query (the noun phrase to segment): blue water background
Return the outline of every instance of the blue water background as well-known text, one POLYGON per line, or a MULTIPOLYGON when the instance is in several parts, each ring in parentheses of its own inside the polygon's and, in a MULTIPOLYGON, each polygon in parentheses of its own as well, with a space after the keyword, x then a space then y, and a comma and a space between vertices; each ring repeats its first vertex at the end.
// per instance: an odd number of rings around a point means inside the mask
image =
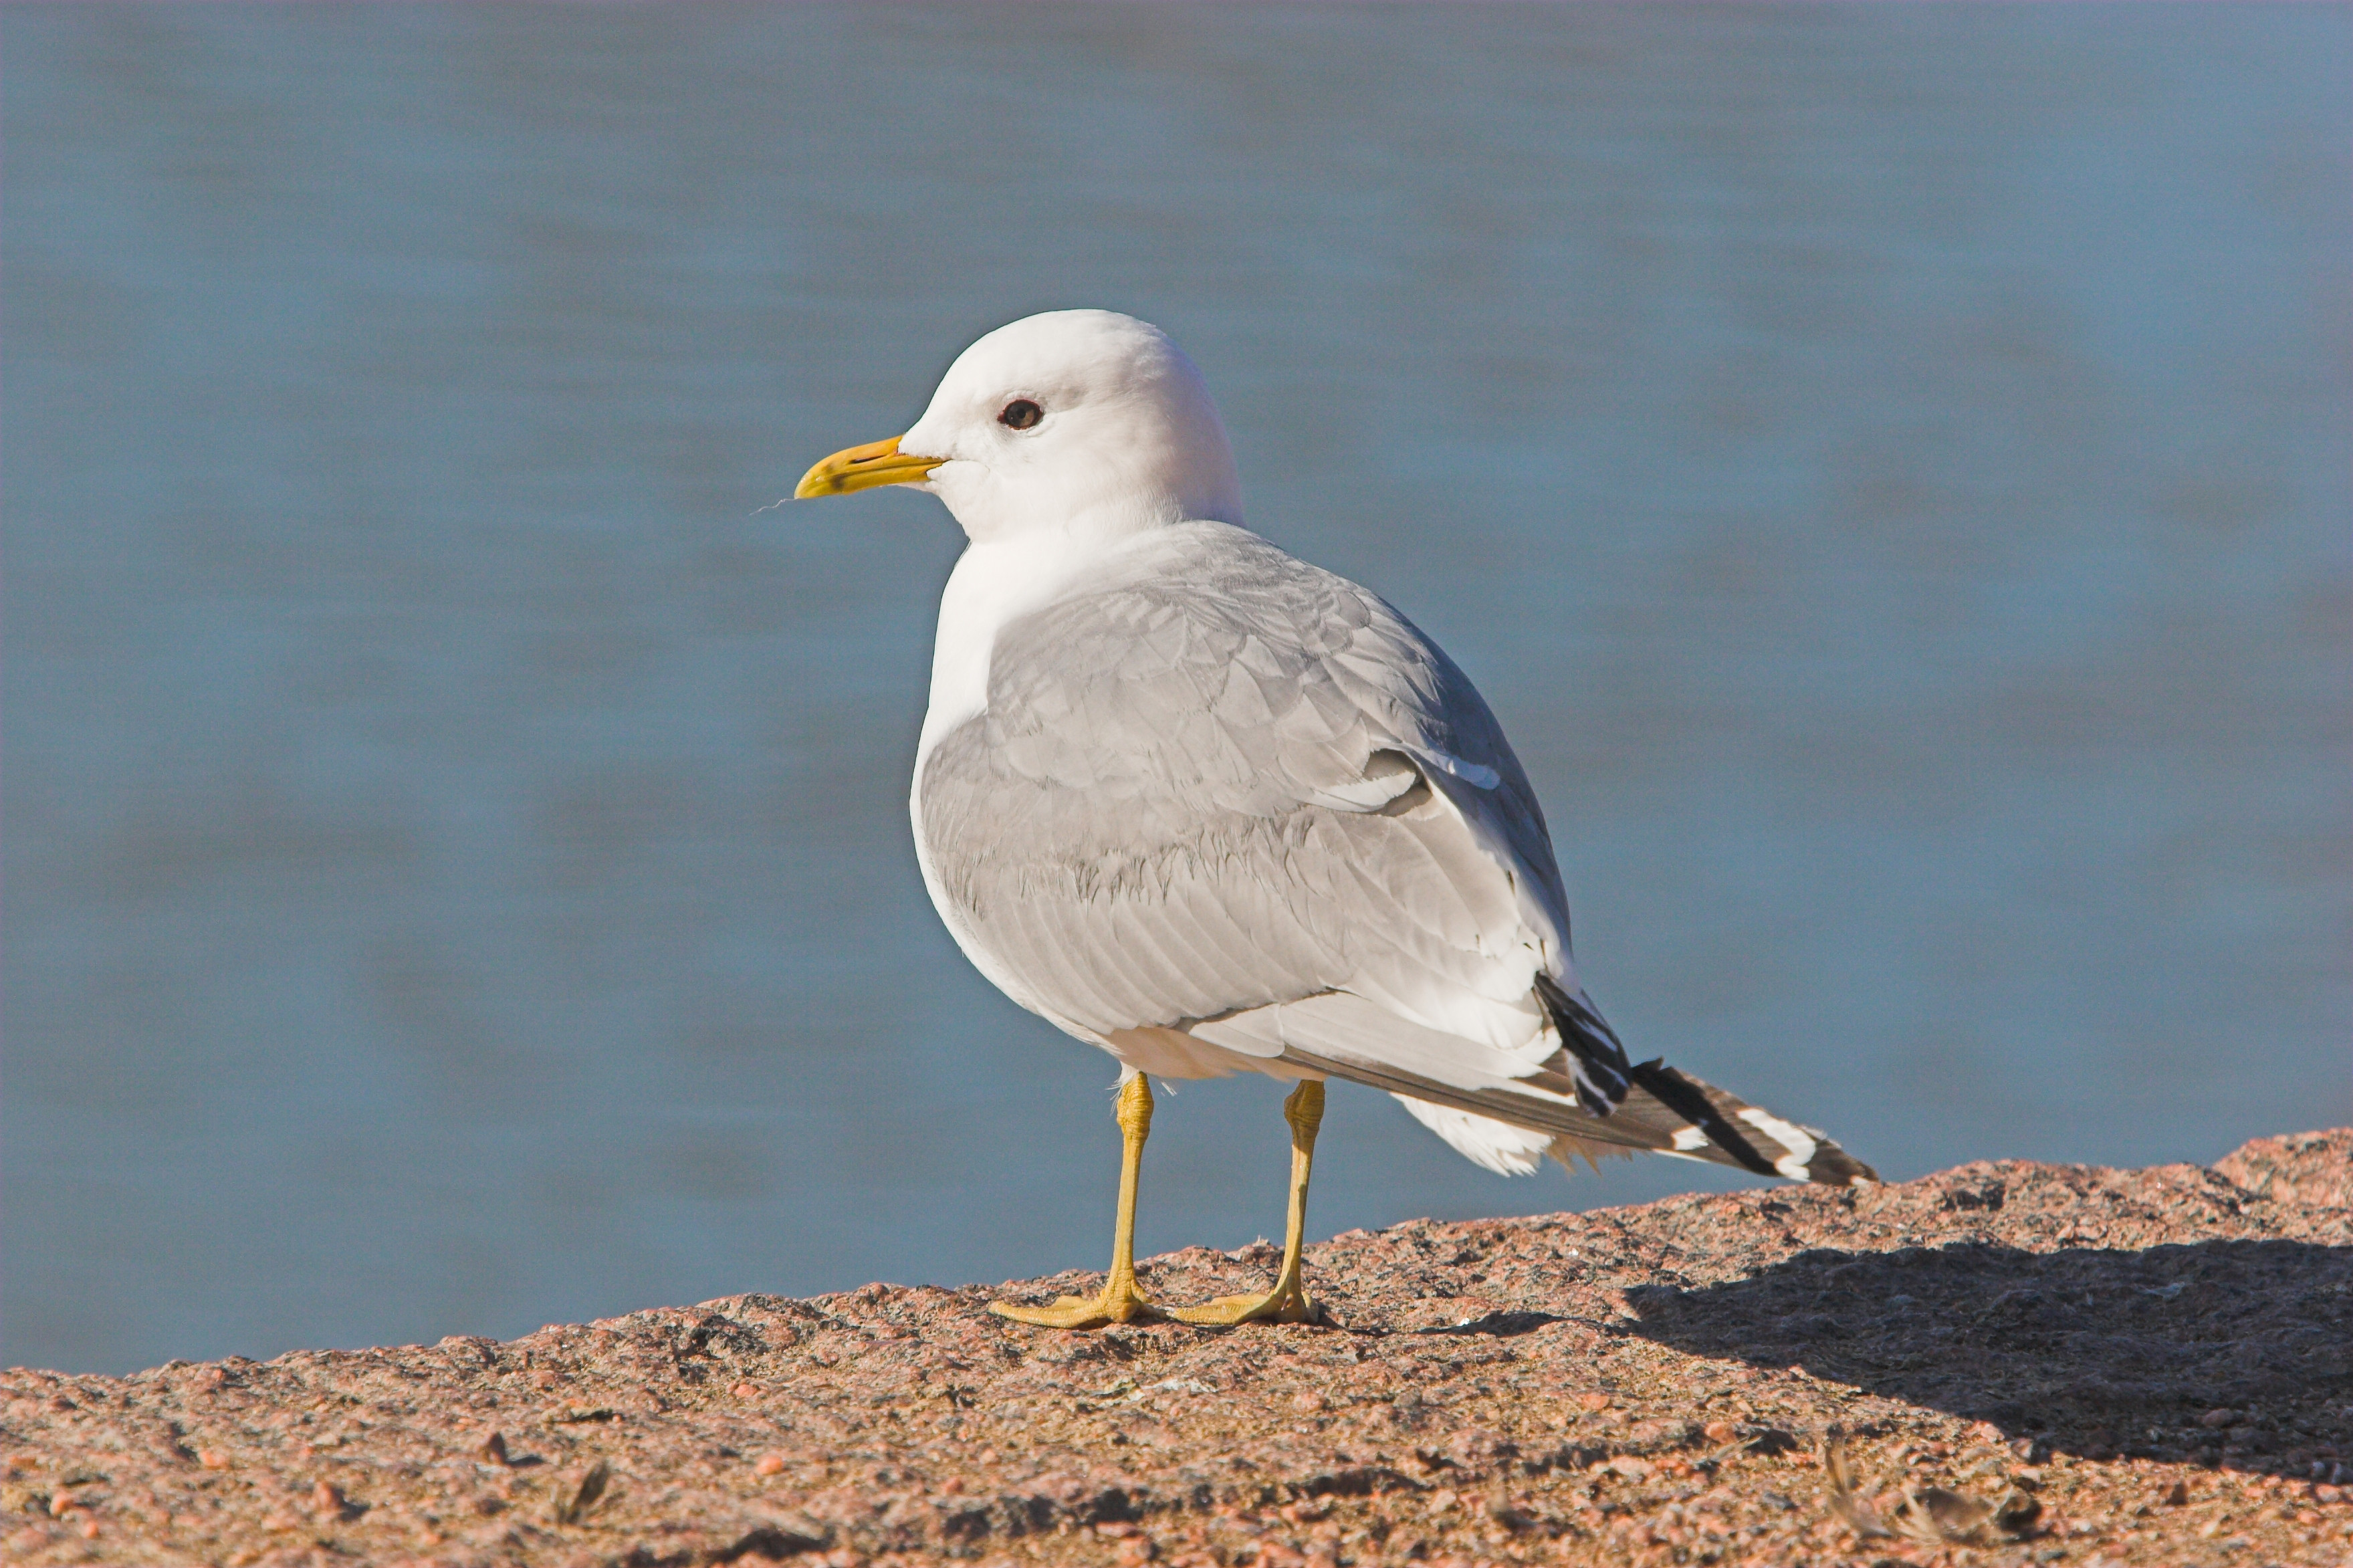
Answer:
MULTIPOLYGON (((916 879, 902 801, 953 524, 913 493, 766 510, 816 456, 902 429, 965 342, 1032 309, 1103 304, 1158 321, 1205 366, 1233 434, 1256 527, 1392 597, 1453 651, 1505 720, 1551 813, 1590 983, 1628 1040, 1835 1133, 1894 1177, 1981 1157, 2206 1162, 2252 1135, 2353 1121, 2353 14, 2341 7, 1503 7, 151 6, 6 6, 0 219, 5 524, 5 1361, 84 1369, 491 1332, 737 1292, 1013 1278, 1103 1259, 1114 1155, 1110 1064, 995 995, 943 934, 916 879)), ((1464 1163, 1378 1095, 1335 1090, 1311 1216, 1318 1235, 1416 1215, 1536 1213, 1744 1181, 1668 1162, 1507 1183, 1464 1163)), ((1280 1087, 1253 1079, 1164 1099, 1146 1168, 1142 1244, 1233 1246, 1281 1227, 1280 1087)))

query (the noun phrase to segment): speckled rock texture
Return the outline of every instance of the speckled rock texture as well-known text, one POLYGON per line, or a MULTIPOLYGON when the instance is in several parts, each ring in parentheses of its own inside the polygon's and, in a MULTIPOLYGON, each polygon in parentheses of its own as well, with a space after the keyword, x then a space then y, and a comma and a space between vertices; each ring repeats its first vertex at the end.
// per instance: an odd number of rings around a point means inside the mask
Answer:
MULTIPOLYGON (((806 1301, 746 1295, 522 1337, 161 1368, 127 1378, 7 1373, 0 1546, 8 1563, 668 1564, 938 1562, 1299 1565, 1349 1563, 2348 1564, 2353 1547, 2353 1129, 2258 1141, 2210 1170, 1980 1163, 1879 1189, 1768 1189, 1521 1220, 1415 1224, 1335 1237, 1309 1254, 1329 1325, 1207 1331, 1163 1323, 1079 1334, 1019 1327, 985 1313, 986 1300, 1092 1287, 1082 1276, 958 1290, 879 1286, 806 1301), (1854 1489, 1838 1497, 1823 1447, 1835 1427, 1854 1489)), ((1187 1251, 1148 1264, 1146 1288, 1180 1303, 1245 1288, 1269 1275, 1273 1251, 1187 1251)))

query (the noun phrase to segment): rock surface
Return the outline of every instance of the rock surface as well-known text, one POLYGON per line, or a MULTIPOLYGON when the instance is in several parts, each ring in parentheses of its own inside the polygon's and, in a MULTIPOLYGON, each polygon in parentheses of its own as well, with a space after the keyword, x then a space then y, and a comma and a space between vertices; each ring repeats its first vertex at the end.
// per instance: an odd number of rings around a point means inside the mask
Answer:
MULTIPOLYGON (((2258 1141, 2211 1170, 1983 1163, 1859 1192, 1786 1187, 1521 1220, 1409 1224, 1313 1247, 1309 1276, 1334 1323, 1211 1331, 1163 1323, 1076 1334, 1015 1326, 982 1310, 993 1291, 874 1287, 805 1301, 751 1295, 491 1341, 168 1366, 125 1378, 7 1372, 0 1540, 9 1564, 389 1563, 675 1565, 788 1559, 810 1568, 879 1560, 1293 1565, 1347 1562, 2331 1563, 2353 1557, 2353 1129, 2258 1141), (1855 1486, 1841 1496, 1822 1457, 1834 1426, 1855 1486)), ((1179 1303, 1246 1288, 1270 1274, 1271 1247, 1231 1255, 1188 1249, 1146 1266, 1146 1289, 1179 1303)), ((1026 1298, 1092 1284, 1072 1276, 1005 1287, 1026 1298)))

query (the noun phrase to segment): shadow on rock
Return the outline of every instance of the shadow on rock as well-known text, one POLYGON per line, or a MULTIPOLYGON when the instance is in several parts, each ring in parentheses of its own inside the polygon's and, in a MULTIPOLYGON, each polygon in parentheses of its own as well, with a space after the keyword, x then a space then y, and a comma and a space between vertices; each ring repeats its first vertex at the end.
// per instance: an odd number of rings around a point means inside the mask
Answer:
POLYGON ((2165 1246, 2137 1252, 2084 1249, 2039 1253, 1978 1243, 1861 1254, 1813 1249, 1741 1281, 1684 1291, 1657 1286, 1627 1292, 1640 1320, 1630 1331, 1687 1353, 1788 1368, 1994 1425, 2026 1447, 2046 1447, 2100 1460, 2123 1457, 2198 1460, 2235 1468, 2305 1474, 2313 1463, 2353 1456, 2353 1248, 2268 1239, 2165 1246))

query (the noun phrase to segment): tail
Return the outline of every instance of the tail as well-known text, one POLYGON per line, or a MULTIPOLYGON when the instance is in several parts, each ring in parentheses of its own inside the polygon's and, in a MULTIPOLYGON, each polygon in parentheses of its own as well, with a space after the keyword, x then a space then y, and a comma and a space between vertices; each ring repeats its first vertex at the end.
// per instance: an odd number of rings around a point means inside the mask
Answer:
POLYGON ((1767 1175, 1833 1185, 1877 1182, 1877 1173, 1818 1130, 1781 1119, 1657 1060, 1632 1064, 1618 1037, 1582 994, 1572 994, 1541 975, 1536 989, 1563 1044, 1535 1072, 1505 1087, 1463 1089, 1388 1065, 1335 1059, 1290 1046, 1282 1055, 1301 1067, 1388 1091, 1409 1103, 1408 1108, 1471 1157, 1502 1169, 1472 1142, 1491 1149, 1495 1141, 1451 1118, 1422 1116, 1422 1106, 1443 1107, 1480 1120, 1549 1135, 1547 1152, 1566 1164, 1572 1157, 1648 1152, 1715 1163, 1767 1175))

